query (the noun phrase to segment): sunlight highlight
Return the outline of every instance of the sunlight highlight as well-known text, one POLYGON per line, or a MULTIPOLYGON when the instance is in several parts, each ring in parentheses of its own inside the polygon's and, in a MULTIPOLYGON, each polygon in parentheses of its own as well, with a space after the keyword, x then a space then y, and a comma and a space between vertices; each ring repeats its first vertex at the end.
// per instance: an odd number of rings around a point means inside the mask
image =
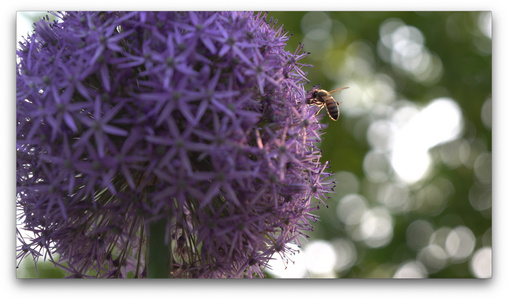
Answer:
POLYGON ((391 161, 394 169, 401 180, 409 183, 413 183, 423 178, 428 171, 431 165, 431 159, 428 153, 429 149, 437 145, 458 138, 463 129, 463 120, 460 108, 455 101, 449 98, 437 98, 426 107, 409 119, 407 123, 400 127, 395 134, 394 141, 394 145, 391 157, 391 161))

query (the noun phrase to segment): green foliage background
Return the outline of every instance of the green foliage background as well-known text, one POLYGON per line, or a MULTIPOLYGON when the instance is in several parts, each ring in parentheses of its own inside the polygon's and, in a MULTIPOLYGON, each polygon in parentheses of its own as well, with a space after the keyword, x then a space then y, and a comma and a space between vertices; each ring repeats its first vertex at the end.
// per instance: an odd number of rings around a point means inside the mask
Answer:
MULTIPOLYGON (((372 74, 383 74, 391 78, 396 100, 402 99, 423 107, 436 97, 450 97, 459 104, 465 126, 459 139, 471 149, 468 160, 474 160, 481 153, 491 153, 492 145, 491 123, 482 122, 481 112, 490 117, 492 78, 491 38, 479 32, 482 24, 490 26, 490 20, 482 20, 491 12, 325 12, 322 18, 332 22, 329 36, 331 45, 326 45, 326 51, 315 56, 313 51, 305 61, 315 66, 308 70, 309 91, 315 83, 328 90, 344 86, 346 82, 363 79, 352 71, 351 78, 345 73, 346 55, 355 56, 355 52, 347 49, 359 41, 364 48, 358 55, 363 56, 368 53, 372 74), (381 26, 388 20, 395 20, 417 28, 424 37, 424 46, 439 59, 442 65, 442 74, 439 79, 432 82, 420 82, 406 72, 401 72, 392 62, 381 59, 378 49, 381 37, 381 26), (328 76, 330 65, 338 71, 338 77, 328 76)), ((372 249, 360 241, 354 241, 357 257, 353 267, 340 273, 335 271, 335 276, 349 278, 392 277, 399 266, 406 261, 417 259, 419 249, 408 247, 408 226, 416 220, 424 220, 433 225, 434 229, 467 226, 473 233, 476 239, 475 250, 491 246, 491 207, 480 211, 473 208, 469 200, 472 186, 478 181, 474 167, 468 162, 451 166, 442 161, 440 153, 447 143, 430 149, 433 165, 431 173, 416 183, 407 186, 411 197, 443 181, 451 183, 452 191, 445 196, 446 204, 439 210, 423 207, 392 214, 394 227, 392 240, 385 246, 372 249)), ((324 160, 330 160, 332 172, 350 172, 357 176, 360 183, 359 192, 373 206, 379 205, 376 194, 380 184, 370 181, 364 170, 365 156, 371 149, 367 139, 367 125, 376 119, 376 95, 372 95, 374 105, 371 110, 363 114, 353 116, 343 112, 338 122, 332 122, 326 115, 321 121, 329 124, 321 146, 324 160)), ((341 196, 340 181, 336 194, 329 201, 330 208, 319 211, 321 219, 312 235, 311 241, 317 239, 329 241, 339 238, 349 237, 344 224, 337 220, 336 208, 341 196)), ((303 33, 312 34, 304 20, 308 12, 270 12, 292 35, 289 46, 293 50, 300 41, 314 41, 303 33)), ((427 275, 428 277, 447 278, 463 278, 474 277, 469 266, 470 258, 462 262, 448 261, 446 267, 427 275)), ((347 94, 351 92, 351 88, 340 93, 341 108, 347 106, 347 94)), ((490 201, 492 184, 487 181, 483 201, 490 201)), ((478 167, 484 172, 491 174, 491 165, 487 164, 478 167)), ((387 180, 393 182, 398 180, 391 174, 387 180)), ((324 42, 318 39, 317 45, 324 42)))

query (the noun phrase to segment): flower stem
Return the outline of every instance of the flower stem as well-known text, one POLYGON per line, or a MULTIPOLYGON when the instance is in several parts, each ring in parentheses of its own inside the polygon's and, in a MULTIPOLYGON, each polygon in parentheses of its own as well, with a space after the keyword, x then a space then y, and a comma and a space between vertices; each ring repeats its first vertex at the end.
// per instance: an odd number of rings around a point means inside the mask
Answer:
POLYGON ((172 271, 172 260, 171 245, 169 241, 169 245, 165 243, 166 237, 166 230, 167 220, 163 219, 152 223, 149 226, 148 247, 147 270, 147 278, 170 278, 172 271))

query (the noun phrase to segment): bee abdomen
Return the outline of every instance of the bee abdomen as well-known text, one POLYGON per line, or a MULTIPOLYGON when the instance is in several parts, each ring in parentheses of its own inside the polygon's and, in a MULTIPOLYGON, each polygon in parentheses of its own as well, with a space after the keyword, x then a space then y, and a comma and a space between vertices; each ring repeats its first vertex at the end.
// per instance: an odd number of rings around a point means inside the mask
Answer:
POLYGON ((335 121, 337 120, 339 116, 339 112, 337 103, 334 101, 327 101, 326 106, 329 116, 335 121))

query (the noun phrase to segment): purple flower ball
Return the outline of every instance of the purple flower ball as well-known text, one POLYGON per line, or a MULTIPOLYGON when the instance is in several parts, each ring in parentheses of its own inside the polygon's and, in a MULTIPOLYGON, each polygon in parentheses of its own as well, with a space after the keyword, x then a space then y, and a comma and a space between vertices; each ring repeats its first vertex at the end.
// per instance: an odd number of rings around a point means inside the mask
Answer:
POLYGON ((301 68, 309 66, 298 61, 307 55, 301 45, 292 53, 284 49, 290 35, 265 15, 248 12, 56 12, 59 21, 43 19, 35 24, 35 32, 20 43, 17 54, 17 202, 20 227, 32 234, 29 238, 19 235, 18 260, 30 255, 36 260, 43 255, 75 277, 147 277, 151 237, 155 237, 155 227, 161 229, 159 242, 169 254, 171 277, 210 278, 263 277, 272 256, 277 253, 285 258, 292 254, 287 243, 300 243, 317 219, 312 213, 333 189, 333 182, 326 171, 328 164, 320 162, 321 152, 317 146, 323 126, 316 122, 315 109, 305 104, 306 93, 302 85, 308 82, 301 68))

